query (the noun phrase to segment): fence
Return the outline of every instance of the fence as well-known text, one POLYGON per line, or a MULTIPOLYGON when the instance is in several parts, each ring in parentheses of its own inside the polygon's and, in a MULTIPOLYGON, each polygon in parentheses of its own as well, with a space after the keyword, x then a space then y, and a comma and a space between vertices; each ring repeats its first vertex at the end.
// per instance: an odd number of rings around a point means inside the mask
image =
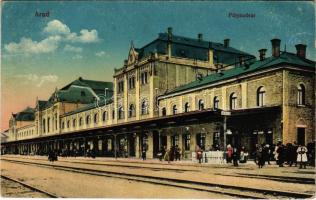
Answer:
MULTIPOLYGON (((222 164, 226 163, 224 156, 224 152, 222 151, 206 151, 208 152, 203 152, 202 160, 201 161, 202 163, 213 164, 222 164)), ((195 162, 199 162, 196 157, 196 152, 192 152, 192 161, 195 162)))

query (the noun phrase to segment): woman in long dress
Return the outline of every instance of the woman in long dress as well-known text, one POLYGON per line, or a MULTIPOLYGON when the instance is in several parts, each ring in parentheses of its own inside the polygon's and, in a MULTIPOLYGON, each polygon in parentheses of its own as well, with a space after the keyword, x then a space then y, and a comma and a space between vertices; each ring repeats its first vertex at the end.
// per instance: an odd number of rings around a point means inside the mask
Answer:
POLYGON ((307 157, 307 150, 308 152, 307 148, 303 145, 300 145, 297 150, 297 161, 300 165, 299 168, 301 169, 303 166, 305 170, 306 169, 307 157))

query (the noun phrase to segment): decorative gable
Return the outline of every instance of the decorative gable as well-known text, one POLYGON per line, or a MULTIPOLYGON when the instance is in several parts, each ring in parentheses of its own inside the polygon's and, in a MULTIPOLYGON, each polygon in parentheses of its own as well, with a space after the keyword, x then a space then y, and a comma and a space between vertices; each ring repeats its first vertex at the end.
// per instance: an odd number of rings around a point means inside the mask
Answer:
POLYGON ((131 44, 131 45, 127 61, 128 66, 129 65, 134 64, 138 59, 138 53, 135 49, 132 41, 131 44))

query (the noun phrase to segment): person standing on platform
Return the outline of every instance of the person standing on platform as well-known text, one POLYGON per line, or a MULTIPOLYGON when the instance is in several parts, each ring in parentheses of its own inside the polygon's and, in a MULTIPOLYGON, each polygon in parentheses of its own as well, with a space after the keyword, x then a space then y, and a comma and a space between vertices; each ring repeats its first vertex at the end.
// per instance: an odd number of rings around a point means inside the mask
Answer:
POLYGON ((179 160, 180 161, 181 154, 181 150, 178 145, 176 145, 175 150, 175 161, 179 160))
POLYGON ((170 150, 166 148, 164 156, 164 160, 169 162, 167 163, 170 163, 170 150))
POLYGON ((244 146, 241 147, 240 156, 240 163, 246 163, 247 162, 247 158, 248 154, 244 146))
POLYGON ((233 150, 232 157, 233 161, 233 165, 236 166, 238 166, 238 162, 240 155, 239 157, 239 153, 236 147, 234 147, 233 150))
POLYGON ((232 159, 233 148, 232 148, 230 144, 227 145, 227 150, 226 157, 227 163, 231 163, 232 159))
POLYGON ((263 147, 259 147, 259 148, 256 153, 258 167, 261 168, 264 166, 265 162, 265 153, 262 148, 263 147))
POLYGON ((277 150, 278 156, 279 167, 284 167, 283 165, 285 158, 285 153, 284 149, 285 151, 284 145, 280 142, 277 150))
POLYGON ((265 144, 263 147, 263 150, 264 162, 268 162, 269 166, 270 164, 270 145, 269 144, 265 144))
POLYGON ((197 144, 196 151, 196 157, 200 164, 201 162, 202 164, 202 158, 203 154, 202 156, 203 152, 202 150, 197 144))
POLYGON ((142 149, 142 157, 143 161, 146 160, 146 149, 145 145, 142 149))
POLYGON ((298 149, 297 150, 297 162, 300 164, 299 169, 302 169, 303 166, 305 170, 306 169, 307 157, 307 152, 308 152, 307 148, 303 145, 299 145, 298 149))

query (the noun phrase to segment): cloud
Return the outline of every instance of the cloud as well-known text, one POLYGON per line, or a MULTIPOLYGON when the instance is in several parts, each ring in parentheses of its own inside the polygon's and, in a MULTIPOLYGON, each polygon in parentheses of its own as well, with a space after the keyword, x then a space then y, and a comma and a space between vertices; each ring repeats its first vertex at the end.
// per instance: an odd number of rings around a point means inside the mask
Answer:
POLYGON ((40 77, 40 81, 37 85, 37 87, 39 87, 45 83, 46 82, 57 82, 58 78, 58 76, 54 75, 45 75, 47 76, 42 76, 40 77))
POLYGON ((15 76, 17 78, 24 79, 26 82, 36 84, 37 87, 41 87, 45 82, 57 82, 58 78, 58 76, 54 75, 44 75, 40 76, 36 74, 19 74, 15 76))
POLYGON ((87 43, 92 43, 99 42, 100 40, 100 38, 98 36, 98 32, 94 29, 90 31, 86 29, 82 29, 80 32, 80 35, 78 35, 75 33, 71 33, 65 37, 65 40, 72 42, 87 43))
POLYGON ((43 29, 43 32, 52 35, 61 35, 63 39, 63 40, 72 42, 87 43, 92 43, 100 41, 97 30, 93 29, 90 31, 86 29, 83 29, 81 30, 79 36, 77 33, 73 32, 71 32, 70 28, 65 24, 64 24, 58 20, 53 20, 49 22, 48 22, 47 26, 43 29))
POLYGON ((98 52, 96 52, 95 55, 99 57, 105 56, 106 54, 106 52, 102 51, 98 52))
POLYGON ((70 34, 70 30, 68 26, 65 24, 64 24, 58 20, 53 20, 49 22, 48 22, 46 27, 43 30, 43 32, 54 35, 59 34, 70 34))
POLYGON ((82 48, 80 47, 75 47, 67 44, 64 48, 64 51, 69 52, 78 52, 76 53, 82 52, 82 48))
POLYGON ((76 55, 71 58, 73 59, 80 59, 84 58, 80 55, 76 55))
POLYGON ((8 44, 5 45, 4 48, 8 53, 15 54, 23 53, 24 54, 32 54, 49 53, 54 52, 58 47, 60 39, 61 40, 60 36, 51 36, 38 42, 33 40, 29 38, 21 38, 19 42, 18 43, 12 42, 8 44))
MULTIPOLYGON (((19 42, 13 42, 4 45, 4 49, 9 53, 14 54, 31 54, 50 53, 55 52, 59 47, 61 42, 70 43, 68 42, 75 43, 93 43, 101 41, 101 40, 98 36, 97 30, 93 29, 92 30, 82 29, 79 34, 72 32, 68 26, 60 21, 55 19, 47 23, 47 25, 43 28, 42 32, 45 33, 47 37, 45 39, 38 41, 33 40, 29 38, 22 37, 19 42)), ((70 45, 68 47, 66 46, 64 50, 67 51, 81 52, 83 48, 77 47, 73 47, 72 49, 70 45)))

